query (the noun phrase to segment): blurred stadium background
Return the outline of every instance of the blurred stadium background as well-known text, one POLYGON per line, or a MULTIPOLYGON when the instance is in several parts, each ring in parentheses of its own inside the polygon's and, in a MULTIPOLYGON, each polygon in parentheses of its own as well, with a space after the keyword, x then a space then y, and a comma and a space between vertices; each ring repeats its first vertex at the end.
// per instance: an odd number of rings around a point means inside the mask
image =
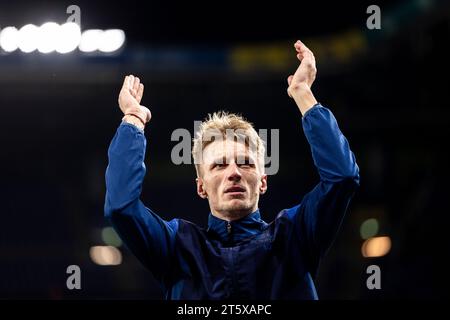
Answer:
POLYGON ((43 1, 1 2, 0 9, 0 102, 3 122, 0 126, 1 153, 0 266, 0 299, 162 299, 162 294, 153 278, 124 247, 103 217, 104 175, 107 163, 107 148, 122 117, 116 99, 125 74, 137 74, 145 84, 144 104, 152 110, 153 118, 147 129, 147 173, 142 196, 144 203, 166 219, 180 217, 205 226, 209 210, 207 204, 196 196, 193 166, 171 164, 171 150, 177 142, 171 141, 171 133, 178 128, 193 130, 194 122, 219 109, 242 113, 259 128, 280 128, 280 166, 278 174, 269 177, 269 192, 262 198, 261 211, 266 221, 271 221, 281 209, 295 205, 319 181, 301 127, 301 116, 294 103, 286 94, 286 79, 297 67, 293 44, 299 38, 313 50, 317 59, 318 76, 313 88, 318 100, 333 111, 356 156, 361 172, 361 186, 352 203, 339 235, 322 264, 316 281, 320 299, 428 299, 448 297, 447 277, 449 202, 448 192, 449 80, 450 2, 435 0, 363 2, 357 4, 318 2, 242 2, 177 3, 157 1, 139 2, 43 1), (109 39, 116 41, 103 51, 95 50, 101 40, 88 41, 84 51, 75 45, 68 53, 51 52, 52 37, 29 36, 26 44, 21 44, 19 29, 28 24, 39 26, 50 21, 63 24, 67 19, 66 7, 76 4, 81 10, 81 32, 88 30, 117 30, 109 39), (373 264, 381 266, 382 290, 366 289, 366 267, 373 264), (81 268, 82 290, 67 290, 66 267, 77 264, 81 268), (366 28, 367 6, 377 4, 381 10, 381 30, 370 30, 366 28), (33 45, 45 38, 51 44, 36 51, 33 45))

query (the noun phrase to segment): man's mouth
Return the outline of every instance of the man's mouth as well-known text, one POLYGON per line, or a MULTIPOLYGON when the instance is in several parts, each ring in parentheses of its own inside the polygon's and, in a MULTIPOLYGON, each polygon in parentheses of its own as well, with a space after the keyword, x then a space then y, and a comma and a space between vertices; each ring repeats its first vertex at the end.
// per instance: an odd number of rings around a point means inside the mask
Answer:
POLYGON ((238 195, 244 193, 245 191, 246 190, 242 187, 238 186, 234 186, 227 188, 225 191, 226 194, 234 195, 238 195))

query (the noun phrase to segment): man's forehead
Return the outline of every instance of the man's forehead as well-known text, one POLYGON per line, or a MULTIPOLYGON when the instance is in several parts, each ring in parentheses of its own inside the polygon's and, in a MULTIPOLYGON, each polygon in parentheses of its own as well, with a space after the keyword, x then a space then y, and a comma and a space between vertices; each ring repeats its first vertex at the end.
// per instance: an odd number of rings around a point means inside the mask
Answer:
POLYGON ((252 156, 252 153, 248 146, 244 143, 234 141, 226 140, 221 141, 215 141, 209 144, 204 148, 203 153, 204 158, 230 157, 235 157, 241 155, 252 156))

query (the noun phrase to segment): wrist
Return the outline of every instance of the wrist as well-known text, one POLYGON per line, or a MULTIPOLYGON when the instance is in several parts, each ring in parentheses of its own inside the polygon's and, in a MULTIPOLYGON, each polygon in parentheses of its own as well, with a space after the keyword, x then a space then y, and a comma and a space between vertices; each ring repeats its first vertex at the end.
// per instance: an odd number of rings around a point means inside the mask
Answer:
POLYGON ((133 125, 142 130, 144 130, 145 126, 141 119, 134 115, 128 114, 130 115, 125 115, 122 119, 122 121, 126 121, 125 122, 133 125))
POLYGON ((127 109, 124 113, 123 121, 124 120, 125 120, 137 126, 142 129, 144 128, 146 124, 150 121, 151 117, 151 113, 149 109, 143 106, 138 105, 127 109))
POLYGON ((317 104, 317 101, 314 96, 309 86, 305 83, 300 83, 302 84, 295 85, 290 87, 289 92, 290 94, 295 101, 299 109, 303 116, 304 114, 316 104, 317 104))

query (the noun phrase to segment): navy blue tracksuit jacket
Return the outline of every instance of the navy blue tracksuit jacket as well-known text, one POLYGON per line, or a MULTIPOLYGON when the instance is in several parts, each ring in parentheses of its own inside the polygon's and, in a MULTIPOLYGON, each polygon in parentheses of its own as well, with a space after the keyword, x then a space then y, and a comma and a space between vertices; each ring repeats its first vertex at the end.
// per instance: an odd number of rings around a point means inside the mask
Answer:
POLYGON ((146 141, 143 131, 132 125, 124 122, 119 126, 108 150, 109 163, 106 172, 106 186, 105 213, 126 245, 141 262, 149 269, 160 284, 167 299, 318 299, 313 281, 320 259, 335 237, 354 192, 359 185, 359 170, 347 141, 339 129, 335 118, 329 109, 317 104, 302 117, 303 130, 310 145, 313 159, 320 176, 320 181, 313 190, 306 194, 298 205, 281 211, 270 224, 263 221, 258 210, 237 221, 227 222, 209 214, 208 225, 206 229, 182 219, 165 220, 144 205, 140 198, 146 168, 144 162, 146 147, 146 141))

